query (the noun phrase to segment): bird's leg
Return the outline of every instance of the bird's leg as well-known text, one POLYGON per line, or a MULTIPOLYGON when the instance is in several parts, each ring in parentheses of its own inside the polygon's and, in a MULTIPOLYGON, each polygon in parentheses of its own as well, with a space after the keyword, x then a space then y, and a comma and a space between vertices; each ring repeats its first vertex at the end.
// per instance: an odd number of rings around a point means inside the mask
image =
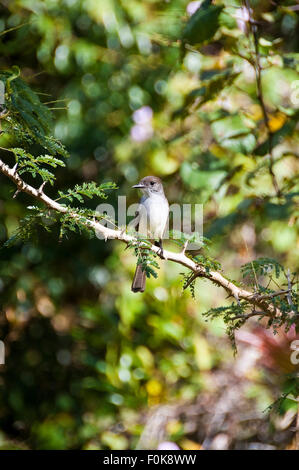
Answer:
POLYGON ((157 254, 162 258, 166 259, 164 255, 162 240, 160 237, 159 241, 155 241, 155 246, 158 246, 160 248, 157 254))

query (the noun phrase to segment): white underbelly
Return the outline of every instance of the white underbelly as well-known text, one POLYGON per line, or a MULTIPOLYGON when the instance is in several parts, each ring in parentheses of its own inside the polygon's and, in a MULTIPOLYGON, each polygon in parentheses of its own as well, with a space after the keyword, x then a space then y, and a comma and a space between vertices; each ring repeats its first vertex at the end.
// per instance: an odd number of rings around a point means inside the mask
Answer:
POLYGON ((152 197, 145 200, 143 204, 146 210, 147 233, 149 237, 156 238, 162 238, 165 230, 168 218, 169 210, 168 204, 166 200, 159 197, 152 197))

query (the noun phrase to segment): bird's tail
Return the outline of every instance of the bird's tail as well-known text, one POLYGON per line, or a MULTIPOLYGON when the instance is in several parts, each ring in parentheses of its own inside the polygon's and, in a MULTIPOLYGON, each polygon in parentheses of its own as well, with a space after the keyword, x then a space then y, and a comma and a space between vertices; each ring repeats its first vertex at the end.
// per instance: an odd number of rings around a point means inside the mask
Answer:
POLYGON ((134 278, 132 283, 131 290, 134 292, 144 292, 145 288, 146 280, 146 275, 145 271, 142 270, 142 267, 139 263, 136 267, 134 278))

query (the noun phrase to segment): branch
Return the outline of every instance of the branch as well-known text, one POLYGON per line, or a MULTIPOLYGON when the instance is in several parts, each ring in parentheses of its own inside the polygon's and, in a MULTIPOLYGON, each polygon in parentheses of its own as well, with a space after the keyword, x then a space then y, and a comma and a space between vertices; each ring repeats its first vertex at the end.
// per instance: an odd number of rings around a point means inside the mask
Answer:
MULTIPOLYGON (((265 316, 274 317, 278 317, 282 314, 275 306, 268 303, 269 299, 262 295, 248 291, 239 287, 227 279, 218 271, 212 271, 207 272, 205 268, 192 259, 185 255, 184 251, 177 253, 163 250, 163 256, 159 247, 151 244, 150 248, 157 256, 179 264, 189 269, 193 272, 192 278, 201 277, 205 278, 211 281, 215 284, 225 289, 227 293, 237 299, 246 301, 254 306, 259 306, 264 313, 265 311, 265 316)), ((11 168, 0 159, 0 171, 16 184, 18 191, 26 193, 45 204, 49 208, 63 214, 68 213, 71 218, 82 220, 82 215, 77 214, 74 210, 67 207, 48 197, 41 189, 37 189, 23 181, 14 168, 11 168)), ((96 233, 100 234, 106 239, 116 239, 126 243, 138 243, 138 239, 133 236, 129 235, 122 230, 116 230, 106 227, 99 222, 91 219, 86 218, 86 226, 94 229, 96 233)))
POLYGON ((248 16, 249 20, 250 30, 253 36, 254 41, 255 53, 255 61, 254 65, 256 77, 257 89, 257 97, 260 103, 261 109, 262 109, 263 117, 268 136, 268 151, 270 159, 269 171, 272 179, 272 183, 274 187, 277 196, 280 196, 281 192, 279 188, 275 174, 273 168, 274 164, 273 149, 273 134, 269 122, 269 118, 266 107, 264 99, 261 76, 262 68, 260 63, 259 42, 258 32, 258 28, 257 24, 252 17, 251 11, 250 0, 245 0, 245 5, 248 12, 248 16))
POLYGON ((246 320, 255 316, 268 316, 267 313, 266 313, 262 311, 254 311, 248 314, 236 315, 230 318, 232 320, 242 319, 246 319, 246 320))

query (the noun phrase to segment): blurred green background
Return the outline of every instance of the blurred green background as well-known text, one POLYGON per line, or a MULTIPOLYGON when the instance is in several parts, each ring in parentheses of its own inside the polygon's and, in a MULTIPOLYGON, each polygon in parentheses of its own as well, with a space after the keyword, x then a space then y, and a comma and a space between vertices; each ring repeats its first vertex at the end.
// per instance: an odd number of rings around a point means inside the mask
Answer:
MULTIPOLYGON (((48 195, 86 181, 115 181, 119 189, 109 194, 108 203, 116 204, 117 195, 128 195, 128 203, 137 202, 138 196, 131 186, 150 173, 163 178, 169 202, 204 203, 204 235, 212 239, 211 254, 220 261, 227 276, 241 281, 240 265, 260 256, 270 256, 294 271, 298 263, 297 216, 295 210, 298 152, 296 81, 298 81, 298 12, 289 8, 294 2, 280 2, 279 8, 266 1, 255 3, 255 13, 263 26, 260 42, 264 93, 274 137, 275 174, 284 196, 276 199, 268 169, 265 128, 257 99, 254 69, 246 59, 253 47, 241 21, 241 3, 233 0, 213 3, 225 5, 215 31, 204 31, 208 40, 198 48, 194 43, 183 49, 180 40, 186 21, 198 2, 136 0, 17 0, 0 2, 0 68, 20 67, 22 77, 54 111, 54 135, 63 142, 70 154, 66 168, 58 170, 55 188, 47 188, 48 195)), ((211 446, 239 448, 258 442, 260 446, 286 447, 294 436, 288 429, 296 411, 295 402, 287 402, 280 418, 262 413, 282 392, 281 376, 290 371, 288 339, 283 333, 276 340, 253 322, 239 339, 239 355, 235 359, 222 321, 206 322, 201 313, 227 303, 225 292, 205 280, 197 281, 195 301, 182 287, 184 267, 161 261, 158 279, 149 279, 144 295, 132 294, 130 287, 136 260, 120 242, 91 240, 78 233, 60 241, 58 227, 49 233, 39 228, 37 239, 0 252, 0 337, 6 345, 6 365, 0 367, 0 447, 5 448, 48 449, 132 449, 138 446, 156 447, 155 437, 144 437, 148 426, 164 428, 160 440, 173 441, 185 449, 199 448, 207 438, 211 446), (230 396, 231 388, 235 390, 226 414, 236 425, 213 423, 216 404, 230 396), (165 412, 168 417, 163 425, 154 417, 165 412)), ((24 193, 13 199, 14 187, 5 176, 0 176, 0 238, 3 243, 13 232, 33 201, 24 193)), ((99 201, 88 203, 93 209, 99 201)))

